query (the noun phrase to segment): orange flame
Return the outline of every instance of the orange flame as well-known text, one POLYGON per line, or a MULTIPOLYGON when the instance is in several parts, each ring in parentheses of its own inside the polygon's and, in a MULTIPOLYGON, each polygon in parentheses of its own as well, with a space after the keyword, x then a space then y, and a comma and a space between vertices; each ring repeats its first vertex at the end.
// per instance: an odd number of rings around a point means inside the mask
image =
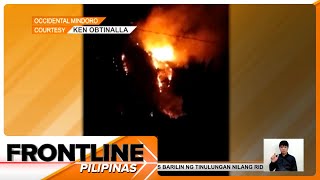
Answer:
POLYGON ((159 89, 160 95, 160 107, 163 113, 167 114, 170 118, 174 118, 176 119, 183 114, 182 111, 182 98, 174 95, 170 90, 170 86, 173 75, 173 70, 169 63, 176 64, 177 62, 176 53, 175 55, 174 47, 168 43, 160 45, 159 42, 155 44, 145 44, 147 48, 145 48, 152 60, 152 64, 157 71, 157 81, 159 89))
POLYGON ((164 88, 166 88, 170 87, 170 83, 172 78, 173 73, 172 69, 169 65, 168 62, 170 62, 174 61, 175 57, 173 47, 169 45, 167 45, 160 47, 156 47, 150 48, 150 52, 149 54, 151 55, 154 67, 158 70, 157 79, 159 88, 159 92, 162 93, 164 88))
POLYGON ((169 45, 166 45, 162 47, 155 47, 150 49, 151 52, 153 57, 158 61, 164 62, 167 61, 171 61, 175 59, 173 47, 169 45))
POLYGON ((182 106, 182 98, 173 94, 171 90, 171 83, 173 76, 173 69, 172 65, 176 66, 180 66, 186 63, 184 54, 179 50, 179 48, 174 46, 174 42, 170 38, 156 35, 154 34, 138 34, 140 40, 144 49, 149 55, 152 61, 151 63, 157 71, 157 82, 160 94, 159 97, 159 106, 162 112, 171 118, 176 119, 182 115, 183 115, 182 106))
POLYGON ((225 10, 225 7, 219 6, 210 6, 200 5, 194 6, 182 5, 170 6, 158 6, 154 7, 146 19, 137 23, 138 27, 134 34, 133 38, 141 43, 141 47, 148 53, 152 60, 153 65, 157 71, 157 81, 160 93, 159 100, 159 106, 162 112, 173 118, 177 118, 183 114, 182 107, 182 98, 174 94, 170 89, 170 85, 173 75, 172 64, 176 68, 187 68, 190 62, 208 63, 210 59, 218 55, 222 49, 226 48, 225 38, 227 34, 227 30, 219 28, 221 24, 223 27, 228 16, 224 13, 220 14, 225 10))
POLYGON ((218 54, 220 48, 211 42, 219 41, 217 34, 220 33, 224 33, 224 31, 218 31, 216 22, 215 24, 211 18, 212 16, 218 16, 219 12, 215 10, 215 8, 204 6, 187 6, 180 5, 176 6, 154 7, 149 15, 145 20, 138 22, 138 27, 134 34, 134 39, 141 43, 141 47, 148 53, 152 60, 153 65, 157 71, 157 82, 160 94, 159 97, 159 106, 162 112, 166 114, 172 118, 176 118, 184 114, 182 108, 183 101, 181 97, 174 94, 171 88, 172 78, 174 78, 173 66, 176 68, 187 68, 190 61, 194 61, 202 63, 209 62, 208 60, 218 54), (211 12, 210 16, 207 15, 211 12))

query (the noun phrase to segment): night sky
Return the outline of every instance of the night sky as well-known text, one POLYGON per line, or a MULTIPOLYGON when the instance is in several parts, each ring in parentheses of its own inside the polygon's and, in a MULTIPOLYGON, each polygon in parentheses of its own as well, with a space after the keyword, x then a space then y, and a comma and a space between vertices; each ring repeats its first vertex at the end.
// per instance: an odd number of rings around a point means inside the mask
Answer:
MULTIPOLYGON (((160 161, 229 161, 229 104, 228 49, 228 5, 221 5, 216 7, 219 12, 219 17, 214 16, 213 22, 218 20, 219 28, 226 32, 223 36, 225 43, 219 45, 225 48, 221 53, 207 65, 198 63, 189 64, 189 69, 174 69, 174 78, 172 82, 176 94, 183 97, 183 108, 186 115, 176 120, 169 118, 157 110, 157 103, 155 97, 157 91, 156 74, 146 53, 138 46, 129 40, 129 35, 84 35, 84 135, 99 136, 133 136, 137 135, 150 136, 157 136, 159 149, 158 156, 160 161), (121 56, 124 51, 128 59, 128 63, 133 72, 126 75, 122 67, 121 56)), ((102 25, 131 25, 130 23, 146 18, 153 5, 84 5, 84 16, 102 16, 107 18, 102 25), (124 15, 123 9, 127 9, 124 15)), ((196 172, 205 175, 227 175, 227 173, 207 172, 196 172)), ((196 174, 185 171, 185 175, 196 174)), ((175 172, 178 174, 183 172, 175 172)))

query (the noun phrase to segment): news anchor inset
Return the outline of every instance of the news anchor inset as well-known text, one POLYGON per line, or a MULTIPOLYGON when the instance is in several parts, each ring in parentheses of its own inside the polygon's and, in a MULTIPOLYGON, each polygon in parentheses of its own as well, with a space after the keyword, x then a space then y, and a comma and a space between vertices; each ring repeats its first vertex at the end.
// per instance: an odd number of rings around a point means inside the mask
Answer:
POLYGON ((288 151, 289 147, 289 143, 286 141, 284 140, 279 143, 279 148, 281 153, 277 155, 276 153, 271 157, 271 161, 269 165, 269 170, 272 171, 297 171, 297 166, 295 157, 289 154, 288 151))

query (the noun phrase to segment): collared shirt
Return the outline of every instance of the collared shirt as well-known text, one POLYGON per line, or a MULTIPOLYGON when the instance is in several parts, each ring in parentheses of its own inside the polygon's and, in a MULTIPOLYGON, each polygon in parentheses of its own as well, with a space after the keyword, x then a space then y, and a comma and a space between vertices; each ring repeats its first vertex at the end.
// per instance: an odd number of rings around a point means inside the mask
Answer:
POLYGON ((278 155, 278 160, 275 162, 273 163, 272 161, 269 165, 269 170, 272 171, 297 171, 297 166, 296 162, 295 157, 289 154, 287 154, 284 156, 281 154, 278 155))

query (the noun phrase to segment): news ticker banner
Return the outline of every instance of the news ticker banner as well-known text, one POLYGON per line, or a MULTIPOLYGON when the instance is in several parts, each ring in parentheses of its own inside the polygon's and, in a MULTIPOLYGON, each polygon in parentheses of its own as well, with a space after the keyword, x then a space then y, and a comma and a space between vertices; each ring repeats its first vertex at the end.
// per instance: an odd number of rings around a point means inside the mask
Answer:
POLYGON ((130 34, 135 30, 136 26, 100 26, 102 22, 107 18, 105 17, 61 17, 58 16, 54 17, 32 17, 32 33, 35 34, 130 34))
MULTIPOLYGON (((4 172, 13 169, 20 172, 20 170, 28 171, 30 177, 37 179, 80 179, 95 178, 96 176, 108 178, 135 179, 158 179, 162 177, 156 172, 163 171, 248 171, 264 171, 264 165, 260 162, 158 162, 157 143, 157 138, 152 136, 132 136, 128 137, 119 137, 107 143, 103 144, 94 143, 90 144, 84 140, 83 143, 76 142, 76 144, 59 144, 50 142, 34 144, 30 143, 18 143, 18 141, 7 143, 1 151, 7 154, 1 154, 1 166, 0 171, 4 172)), ((19 176, 19 174, 8 174, 5 177, 11 178, 15 176, 19 176)))
POLYGON ((192 163, 158 163, 157 170, 160 171, 264 171, 264 164, 262 163, 251 163, 245 162, 241 163, 241 162, 236 163, 230 162, 221 163, 217 162, 217 163, 213 162, 203 163, 194 163, 190 162, 192 163))

